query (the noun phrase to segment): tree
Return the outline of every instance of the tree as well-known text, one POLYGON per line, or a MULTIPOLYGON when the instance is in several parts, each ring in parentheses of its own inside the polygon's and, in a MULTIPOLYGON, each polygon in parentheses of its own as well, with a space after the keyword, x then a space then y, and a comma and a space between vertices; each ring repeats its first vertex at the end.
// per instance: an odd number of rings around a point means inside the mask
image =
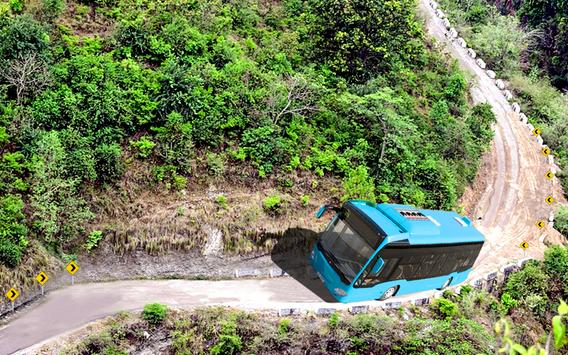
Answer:
POLYGON ((45 62, 39 59, 35 53, 29 53, 27 54, 20 54, 18 58, 11 61, 6 70, 0 73, 1 76, 12 86, 16 88, 16 100, 17 104, 21 104, 27 96, 32 96, 38 93, 50 83, 50 75, 45 62))
POLYGON ((83 230, 83 223, 93 217, 85 202, 78 194, 79 179, 66 177, 66 167, 67 155, 56 131, 46 133, 43 133, 38 140, 35 150, 34 162, 32 170, 32 192, 30 200, 30 205, 32 212, 33 225, 35 229, 45 242, 55 248, 66 245, 78 237, 83 230))
POLYGON ((337 73, 342 75, 353 81, 365 81, 374 73, 381 73, 402 65, 415 63, 422 49, 422 45, 419 41, 422 36, 421 27, 414 17, 414 12, 416 5, 415 0, 310 0, 308 6, 312 16, 311 28, 314 44, 313 58, 324 63, 337 73))

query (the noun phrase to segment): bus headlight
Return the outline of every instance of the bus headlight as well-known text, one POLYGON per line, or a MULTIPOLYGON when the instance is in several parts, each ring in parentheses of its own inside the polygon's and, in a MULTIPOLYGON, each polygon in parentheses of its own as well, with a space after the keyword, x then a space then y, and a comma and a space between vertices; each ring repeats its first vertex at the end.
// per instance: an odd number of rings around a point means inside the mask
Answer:
POLYGON ((346 292, 342 289, 338 288, 335 288, 334 291, 338 296, 346 296, 346 292))

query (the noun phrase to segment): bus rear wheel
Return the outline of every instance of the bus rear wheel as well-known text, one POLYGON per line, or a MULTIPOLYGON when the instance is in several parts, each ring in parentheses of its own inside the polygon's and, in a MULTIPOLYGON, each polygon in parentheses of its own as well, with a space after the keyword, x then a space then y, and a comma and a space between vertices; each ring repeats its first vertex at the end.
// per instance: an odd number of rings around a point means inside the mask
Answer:
POLYGON ((383 294, 378 300, 383 301, 388 299, 394 296, 396 293, 398 289, 398 286, 393 286, 386 290, 383 294))

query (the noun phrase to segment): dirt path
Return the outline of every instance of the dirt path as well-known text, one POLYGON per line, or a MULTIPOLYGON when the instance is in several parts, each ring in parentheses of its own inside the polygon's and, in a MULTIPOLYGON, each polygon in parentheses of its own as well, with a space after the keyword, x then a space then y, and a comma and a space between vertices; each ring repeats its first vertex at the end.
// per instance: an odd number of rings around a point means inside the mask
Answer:
MULTIPOLYGON (((473 74, 476 80, 472 88, 472 96, 476 102, 489 102, 497 116, 496 132, 492 150, 474 186, 483 188, 470 191, 469 200, 478 202, 469 207, 473 214, 483 218, 475 221, 476 226, 487 236, 487 242, 472 272, 471 279, 492 270, 508 261, 530 256, 540 258, 544 249, 541 237, 560 238, 552 228, 538 230, 534 223, 539 219, 547 219, 550 207, 543 201, 548 194, 554 193, 555 197, 561 196, 561 188, 545 179, 543 175, 549 168, 545 157, 540 154, 540 148, 535 139, 520 121, 496 86, 467 54, 465 50, 452 43, 447 43, 447 49, 459 62, 463 69, 473 74), (518 246, 524 239, 531 245, 525 254, 518 246)), ((268 280, 195 281, 178 280, 160 281, 127 281, 85 284, 65 288, 49 293, 41 303, 34 306, 0 330, 0 354, 7 354, 76 328, 88 322, 122 310, 138 309, 148 302, 158 301, 174 306, 196 306, 216 304, 245 308, 312 307, 325 304, 313 289, 308 289, 293 278, 280 278, 268 280)), ((429 33, 441 43, 446 42, 443 24, 434 15, 426 0, 420 0, 420 10, 425 19, 429 33)))
POLYGON ((444 49, 457 59, 462 69, 472 74, 475 80, 471 85, 471 95, 475 103, 490 103, 497 119, 492 150, 485 158, 485 165, 478 176, 478 180, 474 186, 482 186, 486 188, 482 191, 472 191, 468 199, 476 202, 467 209, 473 210, 472 217, 479 218, 475 222, 476 227, 486 235, 487 241, 470 277, 475 278, 509 261, 526 257, 541 258, 545 247, 543 240, 545 236, 553 240, 560 240, 560 234, 552 228, 538 229, 535 224, 540 219, 547 220, 552 207, 545 202, 545 198, 551 193, 557 200, 563 194, 557 183, 551 182, 543 176, 550 167, 547 158, 540 153, 541 147, 526 125, 521 122, 502 93, 495 84, 494 80, 488 77, 485 70, 481 69, 462 47, 446 38, 444 25, 429 5, 427 0, 420 0, 419 10, 425 21, 429 35, 444 45, 444 49), (524 252, 518 245, 523 241, 529 242, 529 249, 524 252))

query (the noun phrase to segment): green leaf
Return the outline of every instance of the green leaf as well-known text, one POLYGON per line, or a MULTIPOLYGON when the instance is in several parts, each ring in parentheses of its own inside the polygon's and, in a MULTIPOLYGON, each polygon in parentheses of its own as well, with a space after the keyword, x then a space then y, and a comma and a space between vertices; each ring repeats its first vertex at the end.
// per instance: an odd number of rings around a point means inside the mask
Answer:
POLYGON ((563 315, 568 314, 568 304, 567 304, 562 300, 560 300, 560 305, 558 307, 558 311, 559 315, 563 315))
POLYGON ((555 347, 558 349, 562 347, 568 343, 568 340, 566 336, 566 326, 562 321, 562 317, 560 316, 554 316, 552 320, 553 331, 555 347))
POLYGON ((527 351, 522 345, 518 344, 513 344, 512 346, 512 350, 522 355, 526 355, 527 353, 527 351))

